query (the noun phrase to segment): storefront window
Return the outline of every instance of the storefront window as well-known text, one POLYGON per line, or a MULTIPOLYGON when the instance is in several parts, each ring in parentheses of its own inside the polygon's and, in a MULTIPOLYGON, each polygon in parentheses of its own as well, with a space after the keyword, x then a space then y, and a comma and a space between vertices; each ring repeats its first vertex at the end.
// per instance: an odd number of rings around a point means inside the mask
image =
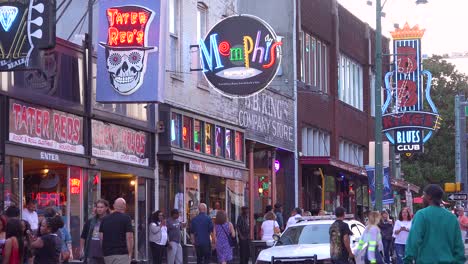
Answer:
POLYGON ((192 119, 189 117, 184 116, 183 118, 182 135, 183 147, 187 149, 192 149, 192 119))
POLYGON ((332 176, 325 176, 325 210, 328 211, 333 211, 336 207, 339 202, 339 198, 336 193, 337 192, 335 178, 332 176))
POLYGON ((88 217, 91 217, 93 214, 94 203, 99 199, 101 198, 100 193, 100 182, 101 180, 100 171, 96 170, 88 170, 88 178, 87 187, 86 187, 88 199, 87 200, 87 209, 86 213, 88 217))
POLYGON ((247 204, 246 196, 246 185, 243 181, 230 180, 226 180, 227 188, 227 211, 228 217, 231 222, 235 223, 238 217, 241 213, 241 207, 247 204))
POLYGON ((81 51, 68 48, 58 44, 56 49, 48 50, 44 50, 41 62, 37 69, 24 71, 17 71, 13 72, 13 81, 8 89, 12 92, 19 92, 26 93, 39 99, 57 99, 65 103, 75 105, 83 104, 84 87, 83 82, 83 59, 81 58, 81 51))
POLYGON ((160 197, 159 205, 160 209, 164 212, 166 218, 170 217, 170 211, 173 209, 177 209, 181 212, 180 214, 180 219, 183 219, 185 215, 183 212, 185 212, 184 207, 184 177, 183 171, 184 167, 179 163, 170 164, 164 163, 160 163, 160 170, 163 172, 160 175, 159 189, 160 197))
POLYGON ((172 113, 171 116, 171 144, 174 146, 180 146, 180 128, 181 118, 180 114, 174 113, 172 113))
POLYGON ((148 224, 147 220, 149 219, 151 212, 152 208, 150 206, 151 197, 149 197, 148 188, 147 184, 152 184, 154 181, 144 179, 146 178, 138 177, 138 187, 137 192, 138 200, 138 226, 137 228, 138 232, 136 233, 137 237, 136 240, 138 249, 136 258, 140 260, 148 260, 148 238, 147 236, 148 232, 147 228, 148 224))
MULTIPOLYGON (((200 201, 200 174, 188 172, 186 172, 185 177, 185 197, 186 205, 185 203, 186 209, 186 219, 188 223, 195 217, 198 215, 198 208, 200 201)), ((193 244, 193 241, 190 241, 190 237, 187 237, 187 244, 193 244)), ((187 231, 190 232, 190 230, 187 231)))
POLYGON ((362 206, 363 204, 363 197, 362 192, 362 188, 361 186, 357 188, 356 187, 355 200, 356 198, 356 203, 358 206, 362 206))
POLYGON ((15 157, 11 157, 7 156, 5 159, 5 167, 0 166, 0 182, 2 183, 0 186, 1 197, 4 197, 0 201, 0 212, 4 212, 8 207, 14 205, 18 207, 21 207, 19 196, 20 198, 19 189, 20 163, 20 159, 15 157))
POLYGON ((235 132, 235 159, 238 161, 243 161, 243 133, 239 132, 235 132))
POLYGON ((37 210, 53 207, 55 210, 63 215, 63 211, 66 211, 68 194, 67 189, 67 166, 65 165, 45 162, 36 160, 24 159, 23 171, 24 193, 25 200, 37 200, 37 210))
MULTIPOLYGON (((83 197, 82 193, 83 171, 80 167, 70 167, 69 192, 70 197, 69 198, 69 222, 65 225, 69 226, 69 230, 72 238, 72 246, 73 256, 77 256, 81 253, 80 246, 81 222, 83 219, 83 214, 82 205, 83 197)), ((65 207, 62 213, 67 221, 67 213, 65 207)))
POLYGON ((231 134, 231 130, 227 129, 225 131, 225 156, 227 159, 231 159, 232 157, 232 147, 231 134))
POLYGON ((368 207, 369 207, 369 202, 370 198, 369 200, 370 195, 369 190, 367 186, 362 186, 363 205, 363 206, 368 207))
POLYGON ((213 154, 213 150, 212 152, 213 146, 213 125, 211 124, 205 123, 205 136, 204 134, 205 140, 205 153, 211 155, 213 154))
POLYGON ((223 153, 224 141, 223 128, 216 126, 215 131, 215 152, 216 156, 220 157, 224 156, 223 153))
POLYGON ((194 120, 194 150, 197 152, 201 152, 202 149, 201 138, 202 125, 201 121, 197 120, 194 120))

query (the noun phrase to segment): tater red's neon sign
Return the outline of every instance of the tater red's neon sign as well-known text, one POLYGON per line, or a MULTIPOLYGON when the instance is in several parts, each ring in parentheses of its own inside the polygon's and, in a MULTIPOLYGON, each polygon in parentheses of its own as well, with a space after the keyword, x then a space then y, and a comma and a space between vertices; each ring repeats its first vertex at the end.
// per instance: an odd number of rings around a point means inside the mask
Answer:
POLYGON ((149 16, 149 12, 125 12, 118 8, 107 8, 107 14, 109 23, 108 34, 108 46, 130 46, 136 44, 144 46, 145 30, 145 26, 148 21, 149 16))

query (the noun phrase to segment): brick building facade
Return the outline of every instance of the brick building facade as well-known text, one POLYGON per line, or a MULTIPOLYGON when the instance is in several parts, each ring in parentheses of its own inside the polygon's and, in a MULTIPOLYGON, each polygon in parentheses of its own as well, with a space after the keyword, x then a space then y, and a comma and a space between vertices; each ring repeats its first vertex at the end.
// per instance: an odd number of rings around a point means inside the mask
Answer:
MULTIPOLYGON (((370 27, 334 1, 323 0, 299 1, 299 33, 297 66, 298 70, 298 99, 297 103, 298 119, 298 135, 300 206, 312 210, 324 209, 330 211, 337 206, 343 206, 351 213, 361 214, 369 205, 366 173, 363 166, 368 163, 369 142, 374 139, 374 90, 373 83, 374 39, 375 33, 370 27)), ((384 39, 384 54, 388 54, 388 40, 384 39)), ((389 58, 384 58, 384 70, 387 63, 389 58)))

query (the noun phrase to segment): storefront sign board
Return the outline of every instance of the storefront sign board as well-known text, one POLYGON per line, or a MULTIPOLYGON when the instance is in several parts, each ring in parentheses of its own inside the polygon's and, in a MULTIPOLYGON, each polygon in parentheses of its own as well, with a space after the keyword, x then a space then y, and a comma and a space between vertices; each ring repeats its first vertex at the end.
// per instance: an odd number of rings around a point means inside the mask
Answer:
POLYGON ((145 166, 149 166, 149 150, 147 147, 149 135, 145 132, 135 130, 121 126, 111 124, 96 120, 92 120, 92 156, 103 158, 145 166))
POLYGON ((246 127, 245 138, 290 151, 294 151, 295 130, 294 125, 294 101, 267 89, 248 98, 239 98, 238 124, 243 127, 246 127))
POLYGON ((43 160, 58 162, 60 161, 60 156, 58 154, 46 152, 41 151, 40 154, 40 159, 43 160))
POLYGON ((122 1, 108 0, 100 0, 99 29, 98 37, 100 44, 97 50, 97 83, 96 100, 100 102, 153 102, 158 101, 158 80, 160 44, 160 0, 126 0, 122 1))
POLYGON ((30 0, 28 1, 2 1, 0 7, 0 71, 11 71, 37 68, 40 61, 40 50, 55 47, 55 18, 56 0, 30 0))
POLYGON ((266 88, 276 75, 281 62, 281 49, 282 43, 270 25, 261 19, 255 16, 242 14, 225 18, 215 25, 204 38, 199 41, 199 47, 201 66, 204 74, 208 82, 218 91, 227 96, 234 97, 247 97, 259 92, 266 88))
POLYGON ((211 175, 226 178, 230 178, 232 179, 245 181, 247 178, 247 172, 243 170, 225 166, 204 162, 196 160, 189 160, 189 170, 193 172, 197 172, 203 174, 211 175))
POLYGON ((15 100, 10 100, 9 127, 9 141, 29 145, 78 154, 84 154, 83 137, 82 117, 67 113, 47 108, 37 106, 27 103, 15 100))

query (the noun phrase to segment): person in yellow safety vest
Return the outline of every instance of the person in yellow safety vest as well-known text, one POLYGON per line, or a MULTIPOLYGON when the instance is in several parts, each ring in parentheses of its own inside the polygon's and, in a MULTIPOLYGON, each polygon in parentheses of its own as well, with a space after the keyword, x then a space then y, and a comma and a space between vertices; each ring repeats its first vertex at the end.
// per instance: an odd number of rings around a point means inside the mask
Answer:
POLYGON ((384 263, 382 255, 380 252, 384 249, 382 242, 382 238, 378 224, 380 221, 381 217, 380 212, 374 211, 369 213, 368 220, 368 224, 364 232, 361 237, 357 250, 359 251, 364 250, 364 246, 367 242, 367 253, 365 256, 365 263, 378 264, 382 264, 384 263))

